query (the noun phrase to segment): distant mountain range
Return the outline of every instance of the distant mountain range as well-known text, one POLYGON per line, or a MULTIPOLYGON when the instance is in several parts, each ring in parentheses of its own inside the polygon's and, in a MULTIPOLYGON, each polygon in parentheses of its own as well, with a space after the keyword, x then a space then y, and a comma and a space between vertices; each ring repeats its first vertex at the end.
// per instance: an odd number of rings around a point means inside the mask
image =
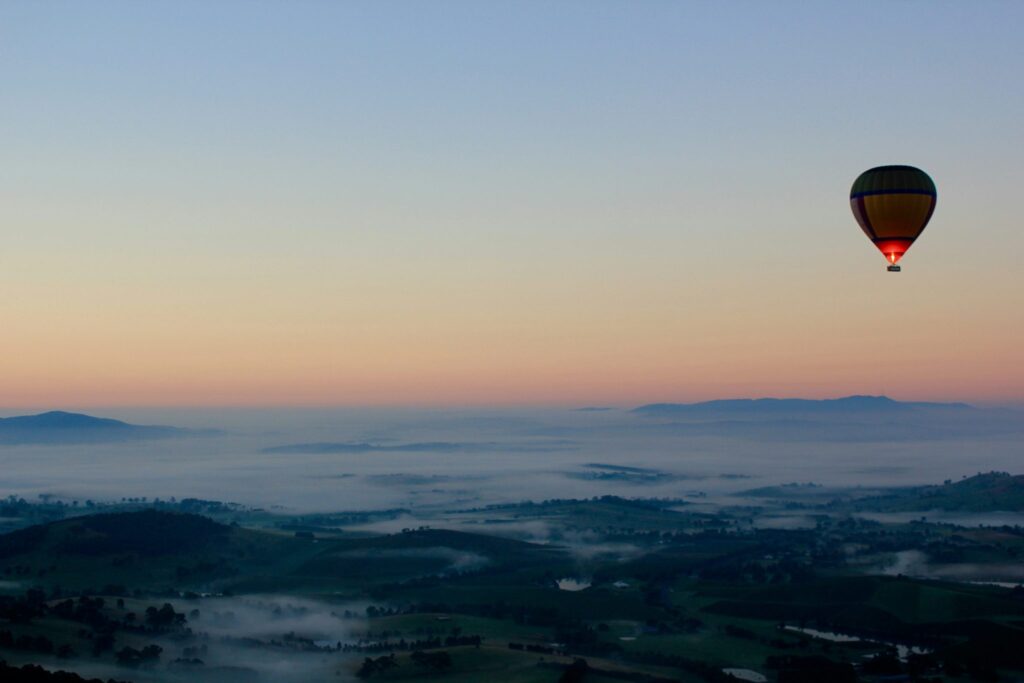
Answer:
POLYGON ((0 418, 0 445, 104 443, 174 438, 188 436, 200 436, 217 434, 216 430, 190 430, 168 426, 146 425, 135 425, 117 420, 61 411, 52 411, 35 415, 0 418))
POLYGON ((861 413, 897 413, 911 411, 927 411, 940 410, 971 411, 973 407, 964 403, 907 402, 897 401, 885 396, 854 395, 835 399, 780 399, 774 398, 717 400, 694 403, 664 403, 648 404, 635 408, 632 412, 643 416, 679 418, 726 418, 791 417, 815 415, 833 415, 837 416, 861 413))
POLYGON ((936 440, 972 436, 989 436, 1024 432, 1024 412, 992 408, 979 408, 963 403, 913 402, 897 401, 885 396, 848 396, 834 399, 741 399, 719 400, 696 403, 662 403, 643 405, 632 410, 631 414, 639 418, 637 426, 662 433, 693 437, 716 436, 792 441, 867 442, 917 440, 936 440))

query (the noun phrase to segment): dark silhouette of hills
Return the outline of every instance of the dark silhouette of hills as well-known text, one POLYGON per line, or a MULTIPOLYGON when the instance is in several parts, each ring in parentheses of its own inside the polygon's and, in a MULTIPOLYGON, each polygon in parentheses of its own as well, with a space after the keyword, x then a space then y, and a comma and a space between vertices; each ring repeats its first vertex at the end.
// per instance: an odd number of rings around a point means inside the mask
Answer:
POLYGON ((161 439, 218 434, 215 430, 189 430, 169 426, 147 425, 135 425, 117 420, 61 411, 53 411, 34 415, 0 418, 0 445, 105 443, 114 442, 161 439))
POLYGON ((151 509, 76 516, 24 528, 0 535, 0 566, 20 566, 38 568, 33 574, 33 584, 95 593, 98 586, 119 585, 148 590, 165 590, 169 585, 207 590, 215 584, 222 585, 248 575, 277 572, 280 577, 293 562, 296 552, 320 549, 305 539, 224 525, 200 515, 151 509))
POLYGON ((57 555, 106 555, 124 553, 134 553, 145 556, 155 556, 187 552, 206 547, 223 540, 231 532, 230 528, 199 515, 151 510, 99 514, 72 518, 29 527, 0 535, 0 558, 32 554, 57 555))
POLYGON ((39 584, 83 587, 105 585, 115 573, 119 580, 136 587, 201 586, 207 591, 214 581, 220 586, 267 585, 267 576, 277 576, 270 583, 279 587, 282 583, 335 582, 341 577, 374 583, 388 583, 488 567, 490 571, 512 573, 544 567, 559 575, 573 571, 577 564, 564 548, 454 530, 417 529, 391 535, 359 538, 318 538, 315 545, 306 538, 224 525, 199 515, 146 509, 134 511, 79 516, 0 534, 0 565, 51 568, 33 579, 39 584))
POLYGON ((747 398, 718 400, 694 403, 663 403, 649 404, 637 407, 632 412, 643 416, 676 418, 739 417, 747 418, 766 417, 776 418, 815 415, 831 415, 838 416, 867 413, 902 413, 910 411, 926 411, 943 410, 968 411, 974 409, 970 405, 961 403, 907 402, 897 401, 885 396, 854 395, 835 399, 785 399, 771 398, 751 399, 747 398))
POLYGON ((913 402, 898 401, 885 396, 848 396, 842 398, 818 400, 806 399, 733 399, 691 403, 663 403, 643 405, 632 410, 631 414, 639 419, 630 428, 691 437, 719 436, 790 441, 867 442, 915 440, 941 440, 953 438, 1024 433, 1024 412, 994 408, 979 408, 963 403, 913 402))
POLYGON ((14 665, 9 665, 0 657, 0 679, 5 683, 126 683, 128 682, 113 679, 109 679, 105 682, 101 679, 95 678, 84 678, 76 673, 63 670, 51 671, 34 664, 25 664, 19 667, 14 665))
POLYGON ((915 487, 896 493, 874 498, 868 498, 857 502, 862 508, 894 511, 924 511, 935 510, 980 512, 1003 511, 1024 511, 1024 475, 1014 475, 1004 472, 981 473, 958 481, 949 480, 942 485, 915 487))

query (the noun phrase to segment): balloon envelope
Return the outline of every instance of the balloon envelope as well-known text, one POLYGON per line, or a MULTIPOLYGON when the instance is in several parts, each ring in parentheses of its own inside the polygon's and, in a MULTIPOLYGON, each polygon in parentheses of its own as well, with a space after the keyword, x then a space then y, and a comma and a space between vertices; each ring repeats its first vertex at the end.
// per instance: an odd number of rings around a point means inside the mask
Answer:
POLYGON ((936 204, 937 192, 933 181, 925 172, 912 166, 895 165, 876 167, 862 173, 853 184, 850 195, 851 207, 857 221, 863 230, 891 264, 897 263, 924 229, 931 217, 936 204))

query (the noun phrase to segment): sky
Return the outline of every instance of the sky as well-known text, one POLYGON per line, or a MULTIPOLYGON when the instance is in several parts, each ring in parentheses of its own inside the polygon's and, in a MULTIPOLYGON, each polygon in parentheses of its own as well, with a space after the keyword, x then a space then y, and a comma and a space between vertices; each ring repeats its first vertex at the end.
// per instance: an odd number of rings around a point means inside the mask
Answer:
POLYGON ((1016 2, 302 2, 0 2, 0 407, 380 405, 619 405, 743 396, 835 396, 862 392, 908 399, 1024 403, 1024 242, 1018 211, 1023 143, 1024 4, 1016 2), (932 222, 893 275, 854 221, 847 204, 850 185, 863 169, 888 163, 916 164, 935 178, 939 201, 932 222))

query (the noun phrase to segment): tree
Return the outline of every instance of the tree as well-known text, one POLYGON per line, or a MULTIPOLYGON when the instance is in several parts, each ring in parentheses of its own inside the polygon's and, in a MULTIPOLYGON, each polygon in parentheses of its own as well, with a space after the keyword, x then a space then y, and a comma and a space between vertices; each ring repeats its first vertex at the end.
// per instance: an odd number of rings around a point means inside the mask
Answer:
POLYGON ((573 664, 568 667, 560 678, 558 683, 578 683, 584 680, 586 675, 589 670, 589 666, 585 659, 578 658, 574 660, 573 664))
POLYGON ((357 677, 365 679, 398 666, 394 653, 376 658, 367 657, 359 668, 356 673, 357 677))

